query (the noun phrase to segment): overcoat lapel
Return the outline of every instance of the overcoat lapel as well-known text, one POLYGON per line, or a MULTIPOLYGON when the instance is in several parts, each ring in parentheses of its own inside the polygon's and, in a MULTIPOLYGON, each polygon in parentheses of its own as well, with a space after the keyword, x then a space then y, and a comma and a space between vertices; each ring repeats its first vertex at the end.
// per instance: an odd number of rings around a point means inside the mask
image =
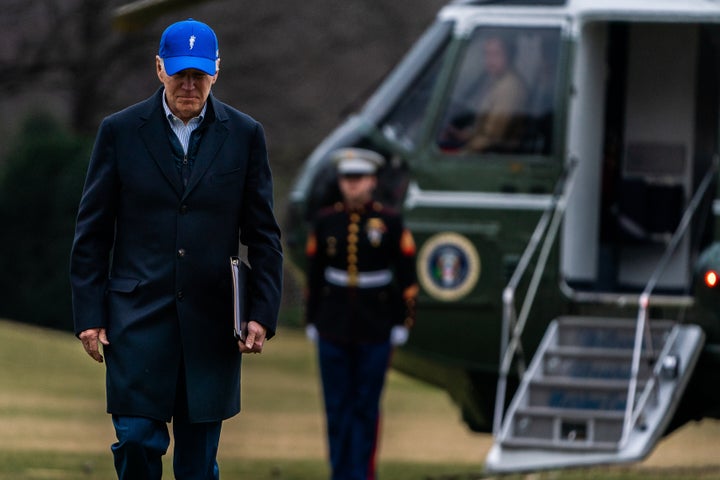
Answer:
POLYGON ((143 117, 145 121, 139 128, 139 133, 147 149, 167 180, 173 187, 179 198, 182 195, 183 189, 181 180, 176 168, 165 124, 164 112, 160 95, 164 94, 162 88, 153 98, 148 101, 149 108, 143 117))
POLYGON ((187 196, 196 186, 216 157, 217 152, 223 144, 229 132, 224 122, 227 117, 222 107, 216 102, 211 94, 208 98, 208 102, 212 102, 212 110, 215 116, 214 121, 208 126, 207 131, 203 134, 187 186, 184 192, 183 198, 187 196))

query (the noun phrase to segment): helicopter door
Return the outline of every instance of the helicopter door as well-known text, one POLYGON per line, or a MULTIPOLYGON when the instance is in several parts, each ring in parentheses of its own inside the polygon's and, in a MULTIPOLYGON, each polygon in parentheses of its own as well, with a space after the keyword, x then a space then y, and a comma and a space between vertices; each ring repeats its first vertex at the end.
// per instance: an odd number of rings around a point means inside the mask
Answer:
MULTIPOLYGON (((643 288, 654 270, 679 222, 692 191, 693 157, 695 82, 695 67, 697 47, 697 28, 693 26, 673 26, 671 35, 666 26, 650 25, 632 25, 628 37, 628 60, 623 153, 624 160, 621 166, 618 208, 618 223, 621 243, 618 253, 618 282, 620 286, 643 288)), ((686 236, 658 284, 659 288, 684 290, 688 285, 690 276, 689 251, 690 238, 686 236)))
MULTIPOLYGON (((570 200, 564 234, 563 273, 570 286, 603 291, 641 291, 655 270, 692 197, 697 179, 704 175, 717 144, 718 109, 709 112, 707 103, 717 104, 716 74, 713 62, 701 62, 700 57, 715 47, 705 40, 710 32, 717 41, 717 28, 691 24, 661 24, 610 22, 587 25, 580 41, 575 78, 578 92, 569 128, 569 147, 579 160, 579 178, 577 191, 570 200), (605 114, 598 120, 597 111, 605 114)), ((687 292, 690 287, 692 263, 699 244, 691 235, 685 235, 657 283, 657 289, 669 293, 687 292)), ((697 217, 694 232, 702 232, 701 218, 697 217)))

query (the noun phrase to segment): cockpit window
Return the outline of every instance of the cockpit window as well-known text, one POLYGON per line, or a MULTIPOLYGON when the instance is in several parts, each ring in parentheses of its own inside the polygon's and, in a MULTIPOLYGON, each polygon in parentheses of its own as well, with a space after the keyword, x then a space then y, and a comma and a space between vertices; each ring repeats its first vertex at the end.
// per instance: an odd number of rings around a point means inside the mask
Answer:
POLYGON ((419 73, 414 81, 400 99, 393 109, 389 112, 381 126, 382 132, 389 140, 399 143, 409 149, 413 148, 417 143, 428 105, 433 92, 440 68, 447 50, 449 39, 449 34, 425 66, 419 73))
POLYGON ((546 155, 552 152, 552 129, 555 106, 558 56, 560 47, 560 31, 553 28, 517 28, 477 28, 467 44, 443 115, 436 136, 437 145, 443 152, 454 155, 503 154, 521 154, 546 155))

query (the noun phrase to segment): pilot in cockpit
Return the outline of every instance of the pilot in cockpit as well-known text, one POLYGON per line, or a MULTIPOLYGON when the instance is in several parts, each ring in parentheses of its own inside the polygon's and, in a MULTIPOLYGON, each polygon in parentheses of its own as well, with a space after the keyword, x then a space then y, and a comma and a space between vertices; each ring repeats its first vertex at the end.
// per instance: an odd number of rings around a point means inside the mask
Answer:
POLYGON ((504 152, 517 150, 521 137, 521 116, 527 100, 527 89, 521 77, 512 66, 513 50, 509 42, 500 35, 485 38, 482 48, 484 68, 476 87, 466 103, 473 110, 462 115, 453 116, 443 130, 438 140, 441 147, 445 150, 456 150, 460 152, 504 152))

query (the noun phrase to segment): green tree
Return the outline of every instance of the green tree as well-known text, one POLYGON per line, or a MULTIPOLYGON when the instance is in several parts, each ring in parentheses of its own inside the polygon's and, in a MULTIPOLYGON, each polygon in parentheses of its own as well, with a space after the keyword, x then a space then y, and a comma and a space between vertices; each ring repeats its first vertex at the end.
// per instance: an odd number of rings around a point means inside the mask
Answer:
POLYGON ((55 120, 45 114, 34 114, 25 122, 0 171, 0 286, 0 315, 29 323, 66 330, 72 330, 71 297, 69 283, 69 254, 73 238, 76 211, 80 196, 91 145, 90 140, 70 134, 55 120))

